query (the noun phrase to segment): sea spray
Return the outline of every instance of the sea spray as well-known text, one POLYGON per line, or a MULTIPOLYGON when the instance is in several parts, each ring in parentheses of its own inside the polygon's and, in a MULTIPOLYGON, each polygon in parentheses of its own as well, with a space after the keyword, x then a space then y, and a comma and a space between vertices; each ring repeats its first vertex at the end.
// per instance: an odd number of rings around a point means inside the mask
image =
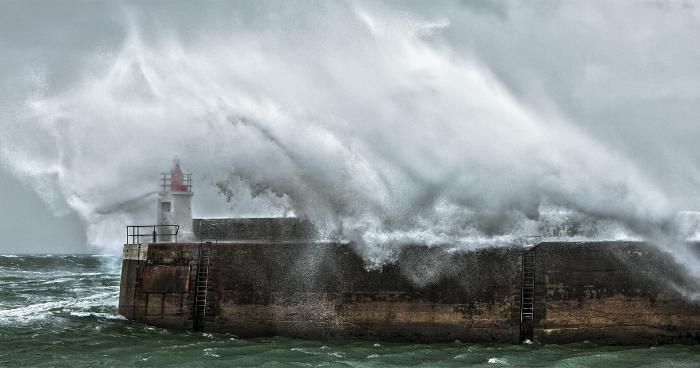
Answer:
MULTIPOLYGON (((5 126, 0 154, 13 173, 30 183, 55 210, 75 210, 84 220, 91 245, 119 251, 124 224, 153 222, 152 194, 158 174, 176 154, 195 175, 195 194, 210 203, 217 190, 228 196, 234 214, 293 215, 311 218, 329 236, 353 241, 371 264, 387 262, 396 248, 408 243, 473 246, 508 244, 522 235, 536 235, 546 230, 558 208, 580 217, 572 223, 585 225, 585 231, 565 229, 556 235, 592 238, 673 238, 672 218, 680 209, 636 161, 592 138, 557 112, 538 110, 521 102, 475 55, 454 49, 440 34, 452 24, 447 18, 427 19, 380 7, 366 7, 359 3, 336 8, 331 5, 301 14, 285 7, 293 16, 285 18, 254 17, 252 26, 238 18, 222 29, 204 28, 185 38, 170 30, 167 24, 152 26, 133 9, 125 13, 126 38, 118 52, 107 54, 68 90, 52 91, 37 84, 5 126)), ((208 216, 208 208, 195 208, 195 215, 208 216)))

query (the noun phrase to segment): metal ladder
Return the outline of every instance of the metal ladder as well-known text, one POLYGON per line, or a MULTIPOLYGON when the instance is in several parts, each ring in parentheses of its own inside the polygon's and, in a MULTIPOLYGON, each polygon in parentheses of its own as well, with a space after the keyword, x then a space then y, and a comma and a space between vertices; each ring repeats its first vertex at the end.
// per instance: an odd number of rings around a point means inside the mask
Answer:
POLYGON ((210 249, 211 243, 209 242, 204 245, 200 244, 197 271, 196 285, 194 309, 193 330, 199 331, 204 329, 206 313, 208 277, 210 254, 210 249))
POLYGON ((522 275, 521 298, 520 320, 521 319, 520 341, 533 340, 534 318, 535 284, 535 246, 526 249, 522 255, 522 275))

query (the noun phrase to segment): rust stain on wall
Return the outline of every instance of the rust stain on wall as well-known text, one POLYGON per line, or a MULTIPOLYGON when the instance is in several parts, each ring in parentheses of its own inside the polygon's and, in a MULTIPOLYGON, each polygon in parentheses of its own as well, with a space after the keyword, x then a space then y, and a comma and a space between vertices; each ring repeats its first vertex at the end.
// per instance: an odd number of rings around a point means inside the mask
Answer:
POLYGON ((190 266, 149 265, 144 267, 143 280, 143 292, 148 293, 185 293, 189 291, 190 266))

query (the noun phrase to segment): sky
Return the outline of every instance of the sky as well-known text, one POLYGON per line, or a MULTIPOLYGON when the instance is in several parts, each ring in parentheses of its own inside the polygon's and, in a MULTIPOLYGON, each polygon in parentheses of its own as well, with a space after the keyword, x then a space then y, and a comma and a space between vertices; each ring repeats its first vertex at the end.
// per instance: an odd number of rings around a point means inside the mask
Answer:
POLYGON ((594 223, 619 222, 624 234, 602 234, 607 237, 666 236, 678 211, 700 211, 700 121, 700 7, 692 1, 411 1, 285 2, 281 1, 191 2, 9 1, 0 2, 0 227, 4 235, 0 253, 118 252, 124 224, 152 221, 158 175, 177 155, 196 177, 195 217, 304 215, 364 245, 368 255, 390 242, 451 242, 541 231, 545 207, 563 209, 594 219, 594 223))

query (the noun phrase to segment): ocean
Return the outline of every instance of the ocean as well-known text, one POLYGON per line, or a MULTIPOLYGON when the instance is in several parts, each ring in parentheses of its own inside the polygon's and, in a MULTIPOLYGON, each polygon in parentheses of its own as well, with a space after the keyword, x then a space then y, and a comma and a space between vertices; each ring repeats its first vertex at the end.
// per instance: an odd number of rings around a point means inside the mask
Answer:
POLYGON ((651 347, 619 346, 601 346, 585 342, 566 345, 520 345, 453 343, 429 344, 395 343, 360 340, 319 341, 281 338, 240 339, 233 335, 172 331, 128 321, 117 314, 120 271, 119 257, 80 255, 0 255, 0 367, 281 367, 404 367, 409 366, 432 367, 496 367, 500 366, 523 367, 700 367, 700 347, 679 345, 651 347))

